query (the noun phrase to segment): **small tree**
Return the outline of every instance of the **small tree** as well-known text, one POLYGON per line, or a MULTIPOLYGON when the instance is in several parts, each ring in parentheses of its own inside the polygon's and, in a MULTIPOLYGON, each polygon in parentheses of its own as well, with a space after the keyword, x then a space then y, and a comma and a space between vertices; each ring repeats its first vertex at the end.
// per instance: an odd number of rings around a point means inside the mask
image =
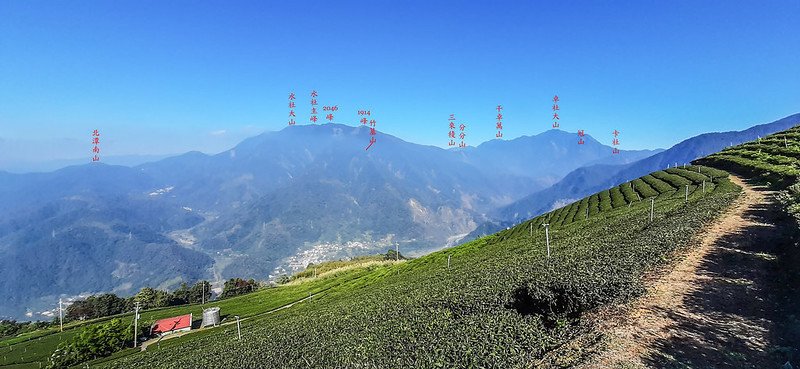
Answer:
POLYGON ((125 348, 127 345, 132 344, 129 339, 132 333, 132 325, 124 323, 121 319, 113 319, 107 323, 98 325, 92 325, 87 327, 79 334, 68 341, 62 342, 57 348, 51 356, 49 360, 48 368, 66 368, 95 358, 108 356, 125 348))
POLYGON ((102 295, 90 296, 84 300, 80 300, 76 301, 66 308, 65 318, 68 320, 90 319, 114 315, 123 313, 129 310, 126 299, 121 298, 113 294, 100 294, 102 295))
POLYGON ((137 302, 141 304, 141 308, 144 309, 155 307, 156 297, 156 292, 153 288, 147 287, 143 287, 134 297, 134 302, 137 302))
POLYGON ((404 260, 407 258, 402 255, 402 254, 390 249, 384 256, 384 260, 404 260))
POLYGON ((253 279, 246 280, 239 278, 234 278, 236 279, 231 279, 225 282, 223 292, 220 297, 222 298, 226 298, 240 295, 256 291, 259 286, 258 282, 253 279))

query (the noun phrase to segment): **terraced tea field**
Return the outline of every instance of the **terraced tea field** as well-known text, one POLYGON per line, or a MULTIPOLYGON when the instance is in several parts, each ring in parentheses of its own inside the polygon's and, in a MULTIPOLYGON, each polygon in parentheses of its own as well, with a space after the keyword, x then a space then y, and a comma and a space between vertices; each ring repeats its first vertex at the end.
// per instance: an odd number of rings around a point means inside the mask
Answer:
POLYGON ((737 172, 748 177, 754 177, 766 181, 779 188, 796 183, 800 175, 800 126, 767 136, 760 139, 726 149, 697 161, 700 164, 713 166, 737 172))
POLYGON ((590 328, 580 320, 583 313, 609 302, 628 300, 642 293, 641 275, 665 262, 677 250, 687 244, 694 234, 730 204, 740 189, 729 181, 725 172, 706 167, 695 166, 660 171, 581 200, 494 235, 394 266, 389 271, 375 271, 358 281, 335 288, 321 298, 272 315, 245 321, 242 327, 243 340, 226 331, 171 341, 170 346, 101 363, 107 367, 356 367, 375 368, 398 367, 522 367, 590 328), (545 235, 541 223, 551 223, 551 257, 546 257, 545 235), (655 207, 650 221, 651 198, 655 207))

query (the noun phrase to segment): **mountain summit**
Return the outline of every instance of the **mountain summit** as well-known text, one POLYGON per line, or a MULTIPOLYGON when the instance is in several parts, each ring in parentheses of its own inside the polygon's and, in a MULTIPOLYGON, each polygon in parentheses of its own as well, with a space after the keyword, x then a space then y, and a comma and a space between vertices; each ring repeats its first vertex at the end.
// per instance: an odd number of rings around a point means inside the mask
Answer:
POLYGON ((308 126, 295 126, 249 138, 227 151, 212 156, 193 152, 130 168, 96 163, 70 167, 48 173, 0 175, 0 201, 9 211, 0 216, 0 246, 5 256, 0 262, 0 287, 12 293, 0 305, 0 310, 13 317, 51 307, 58 297, 106 291, 129 294, 144 286, 168 288, 200 278, 221 279, 244 276, 262 278, 288 273, 309 263, 379 251, 399 246, 405 254, 419 254, 451 245, 488 220, 487 214, 548 186, 572 170, 595 163, 627 163, 652 155, 653 151, 626 151, 612 156, 610 148, 585 135, 586 145, 577 145, 577 134, 554 130, 510 140, 495 140, 461 151, 414 144, 378 131, 376 144, 366 151, 370 136, 368 128, 327 124, 308 126))

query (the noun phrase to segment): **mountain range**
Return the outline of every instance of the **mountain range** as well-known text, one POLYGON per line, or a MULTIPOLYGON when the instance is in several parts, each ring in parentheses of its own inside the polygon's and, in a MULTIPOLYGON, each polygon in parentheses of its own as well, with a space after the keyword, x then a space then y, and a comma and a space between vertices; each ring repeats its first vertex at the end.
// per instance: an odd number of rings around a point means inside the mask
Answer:
MULTIPOLYGON (((0 304, 0 316, 39 318, 38 312, 51 308, 58 298, 108 291, 127 296, 145 286, 168 288, 203 278, 219 281, 233 277, 268 279, 304 267, 308 263, 380 251, 398 246, 404 254, 416 255, 448 246, 516 220, 550 209, 588 189, 598 188, 673 161, 683 162, 728 144, 749 139, 734 133, 702 135, 667 150, 621 151, 619 155, 587 134, 579 146, 577 134, 556 130, 510 140, 493 140, 472 148, 448 150, 411 143, 378 131, 376 144, 365 150, 370 137, 368 128, 329 124, 291 127, 253 137, 216 156, 193 152, 131 167, 91 163, 44 173, 14 174, 0 171, 0 227, 0 289, 10 292, 0 304)), ((797 120, 797 115, 747 133, 765 135, 797 120)))

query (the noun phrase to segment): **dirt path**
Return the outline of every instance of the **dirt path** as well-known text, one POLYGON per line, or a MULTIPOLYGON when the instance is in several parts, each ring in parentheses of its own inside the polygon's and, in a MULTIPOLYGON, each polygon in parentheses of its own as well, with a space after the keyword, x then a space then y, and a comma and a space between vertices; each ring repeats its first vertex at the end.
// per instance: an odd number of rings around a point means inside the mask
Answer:
POLYGON ((778 272, 774 249, 783 235, 780 227, 776 227, 780 215, 773 193, 763 188, 753 186, 736 177, 731 179, 744 189, 743 194, 725 214, 707 228, 699 240, 699 245, 691 249, 685 257, 650 287, 646 295, 632 304, 620 318, 602 323, 600 329, 606 332, 605 350, 580 368, 586 369, 629 368, 780 368, 771 335, 775 319, 776 298, 772 292, 774 285, 773 273, 778 272))

